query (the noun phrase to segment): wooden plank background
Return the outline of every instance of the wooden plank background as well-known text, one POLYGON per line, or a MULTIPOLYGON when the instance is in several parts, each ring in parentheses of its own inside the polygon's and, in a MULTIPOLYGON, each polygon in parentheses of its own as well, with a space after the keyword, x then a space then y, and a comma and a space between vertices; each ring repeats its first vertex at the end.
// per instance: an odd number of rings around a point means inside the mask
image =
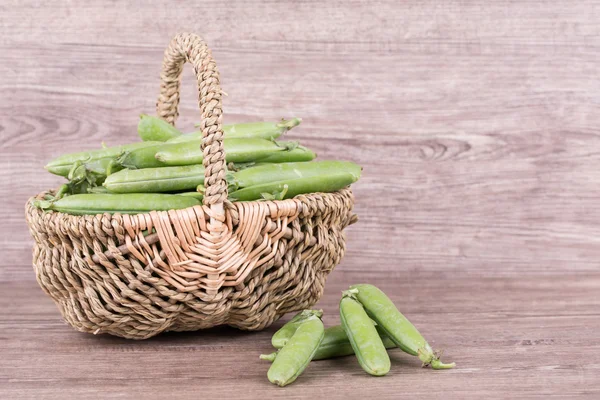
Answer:
MULTIPOLYGON (((395 398, 420 396, 454 398, 600 397, 600 206, 600 1, 579 1, 305 1, 161 2, 2 0, 0 12, 0 230, 0 398, 14 398, 270 397, 395 398), (79 334, 63 324, 53 303, 38 289, 31 266, 31 242, 23 216, 26 198, 61 181, 41 169, 50 158, 68 151, 134 141, 138 113, 154 111, 162 53, 170 38, 179 31, 199 32, 208 42, 221 70, 226 123, 300 116, 305 121, 288 136, 316 150, 321 158, 346 158, 364 165, 364 176, 354 188, 360 222, 348 229, 348 255, 331 276, 320 306, 326 310, 326 325, 337 323, 336 306, 340 291, 350 283, 369 281, 381 285, 445 355, 459 364, 454 371, 434 372, 418 368, 418 362, 395 351, 393 373, 381 380, 365 376, 352 358, 313 363, 297 383, 281 391, 266 382, 267 365, 256 360, 259 353, 269 351, 269 336, 282 322, 264 332, 248 334, 224 328, 201 333, 169 334, 143 343, 79 334)), ((198 119, 191 69, 186 70, 179 127, 187 131, 198 119)))

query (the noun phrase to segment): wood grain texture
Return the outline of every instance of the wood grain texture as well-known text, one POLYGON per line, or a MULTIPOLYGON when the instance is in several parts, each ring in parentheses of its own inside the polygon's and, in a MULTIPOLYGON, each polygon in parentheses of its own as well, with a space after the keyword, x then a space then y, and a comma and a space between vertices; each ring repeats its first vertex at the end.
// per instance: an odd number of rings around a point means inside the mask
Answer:
POLYGON ((376 378, 366 375, 353 357, 313 362, 295 384, 283 389, 271 385, 265 377, 269 364, 258 359, 259 354, 272 351, 269 338, 284 321, 280 321, 265 331, 250 333, 223 328, 193 333, 166 334, 143 342, 77 333, 57 319, 55 305, 43 295, 32 282, 0 284, 0 290, 10 299, 11 311, 0 320, 0 377, 2 398, 165 398, 243 398, 315 398, 352 399, 377 398, 387 399, 410 398, 567 398, 579 396, 593 398, 600 395, 597 378, 600 373, 600 339, 596 333, 600 300, 597 295, 600 273, 591 274, 586 280, 565 280, 560 277, 492 278, 455 274, 396 272, 394 278, 382 273, 368 275, 339 269, 328 282, 327 294, 319 305, 325 312, 325 325, 340 323, 337 308, 340 292, 351 283, 368 280, 386 291, 436 348, 445 349, 444 358, 457 362, 456 370, 436 371, 421 368, 418 360, 397 350, 391 350, 392 370, 386 377, 376 378))
MULTIPOLYGON (((600 393, 600 321, 598 317, 600 241, 600 87, 600 1, 339 1, 264 1, 205 2, 31 1, 3 0, 0 9, 0 221, 0 398, 195 397, 200 393, 209 397, 263 396, 356 398, 376 393, 381 398, 427 396, 451 398, 554 397, 598 397, 600 393), (299 115, 305 121, 289 135, 316 150, 321 158, 344 157, 364 165, 363 178, 354 188, 360 222, 348 229, 348 253, 330 278, 322 303, 329 323, 335 323, 338 294, 347 284, 365 280, 382 284, 431 340, 460 365, 455 371, 434 372, 420 369, 413 360, 395 352, 392 376, 378 380, 365 377, 350 358, 313 364, 297 384, 280 392, 266 383, 266 366, 255 359, 267 347, 269 332, 247 334, 225 329, 196 334, 170 335, 141 343, 77 334, 61 323, 55 307, 37 287, 31 267, 31 240, 24 221, 23 205, 28 197, 61 181, 41 169, 52 156, 89 147, 135 141, 138 113, 154 111, 162 53, 172 35, 180 31, 198 32, 208 41, 223 77, 225 122, 268 120, 299 115)), ((188 131, 198 119, 192 74, 185 72, 179 127, 188 131)))

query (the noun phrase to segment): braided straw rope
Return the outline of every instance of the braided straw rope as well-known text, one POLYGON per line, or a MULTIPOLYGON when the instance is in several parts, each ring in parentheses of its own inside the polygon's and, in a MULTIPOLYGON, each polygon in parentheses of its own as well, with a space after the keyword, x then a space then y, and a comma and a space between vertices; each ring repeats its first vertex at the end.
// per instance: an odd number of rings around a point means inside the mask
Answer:
MULTIPOLYGON (((178 115, 179 82, 184 62, 191 62, 198 80, 199 100, 202 122, 206 193, 203 205, 180 210, 131 215, 111 214, 78 216, 39 210, 29 200, 26 206, 27 223, 34 240, 33 263, 39 285, 57 304, 65 320, 80 332, 107 333, 127 338, 144 339, 165 331, 185 331, 202 329, 224 324, 248 330, 261 330, 286 313, 312 307, 322 295, 326 277, 340 261, 345 251, 344 228, 357 220, 352 211, 354 200, 349 188, 333 193, 314 193, 280 201, 228 202, 223 144, 221 94, 218 70, 203 39, 193 34, 180 34, 173 39, 165 52, 160 95, 157 104, 157 113, 173 125, 178 115)), ((42 192, 35 198, 43 198, 49 192, 42 192)))

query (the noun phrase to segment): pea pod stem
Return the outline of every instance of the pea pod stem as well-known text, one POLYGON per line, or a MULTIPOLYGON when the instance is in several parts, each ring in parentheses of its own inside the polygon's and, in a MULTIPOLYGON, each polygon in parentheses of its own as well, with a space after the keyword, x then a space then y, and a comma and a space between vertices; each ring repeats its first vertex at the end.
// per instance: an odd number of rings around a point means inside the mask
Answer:
POLYGON ((342 189, 350 185, 356 181, 357 177, 349 173, 336 171, 332 171, 318 177, 314 177, 301 178, 277 182, 271 182, 243 188, 230 193, 230 199, 234 201, 251 201, 266 198, 265 194, 272 196, 272 199, 280 200, 294 197, 301 194, 323 192, 334 192, 342 189))
POLYGON ((240 170, 233 175, 235 186, 242 188, 259 185, 266 184, 270 182, 278 182, 303 178, 315 178, 315 180, 329 175, 346 173, 349 174, 356 180, 361 176, 361 167, 354 163, 346 161, 337 161, 327 160, 325 161, 303 162, 269 163, 256 165, 240 170))
POLYGON ((269 354, 262 354, 258 357, 262 360, 264 360, 272 362, 274 361, 278 353, 278 351, 276 351, 269 354))
POLYGON ((454 368, 456 364, 454 362, 450 363, 444 363, 438 358, 431 360, 430 364, 432 368, 432 369, 437 370, 450 369, 454 368))
MULTIPOLYGON (((186 141, 188 142, 161 143, 128 152, 119 158, 119 163, 124 167, 132 169, 137 168, 151 168, 165 166, 176 166, 201 164, 204 156, 202 151, 198 142, 194 141, 186 141)), ((223 144, 226 152, 227 162, 249 162, 264 158, 276 152, 286 151, 285 144, 276 143, 270 140, 259 138, 231 138, 229 139, 224 139, 223 144)))
POLYGON ((293 118, 289 120, 282 119, 276 126, 280 129, 286 130, 286 131, 291 129, 297 126, 301 123, 302 119, 300 118, 293 118))

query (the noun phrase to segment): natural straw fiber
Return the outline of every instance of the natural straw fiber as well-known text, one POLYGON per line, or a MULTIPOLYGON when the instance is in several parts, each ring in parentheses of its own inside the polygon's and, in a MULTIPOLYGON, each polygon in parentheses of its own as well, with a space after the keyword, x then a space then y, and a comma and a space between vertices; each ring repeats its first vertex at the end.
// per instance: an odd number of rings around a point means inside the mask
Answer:
MULTIPOLYGON (((178 115, 180 76, 185 62, 191 62, 197 77, 202 126, 206 192, 203 205, 181 210, 132 215, 111 214, 78 216, 37 209, 29 199, 26 207, 27 221, 34 240, 33 263, 38 282, 45 292, 54 299, 66 321, 79 331, 94 333, 107 333, 127 338, 145 339, 164 331, 185 331, 202 329, 224 324, 247 330, 261 330, 286 313, 312 307, 322 295, 326 277, 340 261, 345 251, 344 228, 355 221, 352 193, 348 188, 335 193, 313 193, 281 201, 228 202, 227 193, 225 155, 223 144, 221 92, 218 71, 209 49, 201 38, 192 34, 180 34, 173 39, 165 52, 157 114, 173 125, 178 115)), ((43 192, 35 197, 42 198, 49 193, 43 192)))

